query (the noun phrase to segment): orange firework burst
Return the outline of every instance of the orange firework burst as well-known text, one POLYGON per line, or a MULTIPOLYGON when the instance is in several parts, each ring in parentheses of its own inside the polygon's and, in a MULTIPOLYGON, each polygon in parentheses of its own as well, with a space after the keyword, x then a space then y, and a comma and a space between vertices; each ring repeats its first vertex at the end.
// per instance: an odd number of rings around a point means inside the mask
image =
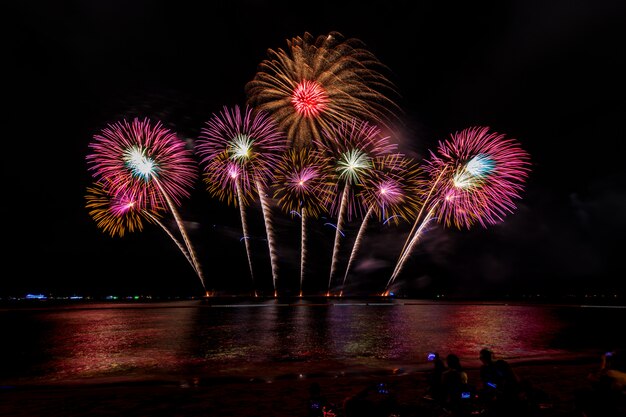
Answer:
POLYGON ((323 140, 322 130, 354 118, 370 121, 387 127, 401 110, 391 97, 398 97, 395 88, 383 73, 389 70, 357 39, 346 39, 336 31, 316 38, 309 33, 288 40, 286 49, 268 50, 268 58, 259 64, 259 70, 253 80, 246 85, 248 104, 272 114, 282 130, 286 132, 291 145, 297 148, 311 146, 314 142, 323 140))

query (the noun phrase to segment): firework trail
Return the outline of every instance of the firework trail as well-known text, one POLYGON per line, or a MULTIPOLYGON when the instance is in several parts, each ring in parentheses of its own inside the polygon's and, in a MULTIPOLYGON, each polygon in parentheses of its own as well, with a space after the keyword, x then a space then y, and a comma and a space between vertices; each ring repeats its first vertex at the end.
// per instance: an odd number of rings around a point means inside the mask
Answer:
POLYGON ((436 205, 433 205, 426 215, 422 222, 419 223, 419 227, 415 230, 413 235, 406 244, 405 249, 401 254, 398 261, 382 295, 386 296, 389 295, 389 287, 395 280, 401 271, 406 260, 416 244, 425 231, 427 227, 433 218, 436 205))
POLYGON ((270 257, 270 261, 273 280, 274 294, 275 298, 277 295, 278 264, 277 257, 278 255, 276 250, 275 237, 272 220, 271 210, 266 193, 266 187, 257 178, 256 182, 257 190, 261 205, 264 222, 267 238, 270 257))
MULTIPOLYGON (((409 246, 413 246, 411 244, 413 240, 414 232, 417 236, 421 234, 421 218, 425 208, 427 207, 427 203, 431 201, 431 195, 438 185, 442 177, 446 173, 447 169, 442 169, 438 174, 436 179, 432 183, 426 196, 422 202, 421 207, 418 213, 401 251, 396 265, 388 282, 387 287, 395 280, 395 276, 398 274, 406 259, 406 251, 409 246)), ((428 214, 431 214, 430 210, 428 214)))
MULTIPOLYGON (((275 295, 277 290, 278 270, 277 252, 275 248, 275 238, 271 218, 271 210, 266 196, 268 192, 268 184, 272 183, 280 157, 287 149, 286 139, 272 118, 265 112, 254 111, 251 107, 246 106, 243 112, 238 105, 231 108, 224 106, 222 112, 213 114, 202 130, 196 145, 196 149, 204 165, 208 165, 217 158, 226 158, 240 167, 241 172, 246 172, 255 187, 260 199, 268 243, 275 295)), ((246 217, 242 216, 242 225, 246 217)))
POLYGON ((241 222, 242 226, 243 238, 247 256, 249 269, 251 278, 252 279, 254 296, 256 297, 257 295, 256 289, 254 283, 255 282, 254 275, 254 271, 252 263, 251 255, 251 251, 249 239, 250 234, 249 233, 246 215, 245 214, 245 207, 243 199, 244 199, 243 194, 241 188, 238 183, 235 184, 236 189, 238 205, 240 210, 241 222))
POLYGON ((340 246, 340 237, 342 236, 341 231, 343 230, 344 224, 345 213, 347 209, 347 202, 349 198, 349 193, 348 184, 346 184, 342 192, 342 195, 340 209, 338 215, 338 220, 335 235, 333 247, 333 254, 331 260, 331 264, 327 294, 325 295, 330 296, 331 284, 336 270, 337 258, 340 246))
MULTIPOLYGON (((488 127, 471 127, 455 134, 448 140, 439 142, 437 153, 431 152, 425 169, 434 182, 423 204, 429 211, 424 223, 433 216, 447 227, 470 228, 477 223, 485 228, 503 221, 506 215, 512 213, 516 206, 514 200, 519 198, 530 170, 529 154, 515 140, 494 132, 490 132, 488 127)), ((415 244, 419 239, 422 225, 415 234, 410 233, 404 250, 385 289, 385 293, 396 278, 415 244)), ((419 222, 419 214, 414 226, 419 222)))
POLYGON ((364 233, 367 228, 370 219, 373 212, 373 207, 370 207, 367 212, 363 219, 355 240, 346 269, 340 291, 339 296, 343 296, 343 293, 348 274, 350 270, 357 253, 360 247, 361 240, 364 233))
POLYGON ((323 131, 356 118, 387 127, 393 122, 397 122, 400 109, 394 101, 398 96, 394 86, 384 75, 390 71, 357 39, 347 39, 337 31, 316 37, 308 33, 288 40, 286 49, 268 50, 268 57, 260 63, 257 74, 245 87, 249 104, 269 113, 276 119, 281 130, 285 131, 291 147, 299 148, 311 146, 315 141, 323 141, 323 131))
POLYGON ((327 295, 330 295, 332 280, 335 274, 340 243, 340 235, 347 217, 348 222, 355 215, 362 215, 363 209, 362 202, 353 197, 366 173, 372 169, 372 159, 394 151, 397 145, 391 143, 388 136, 383 136, 377 126, 364 121, 353 120, 348 123, 343 123, 328 130, 323 130, 324 140, 315 144, 331 160, 335 170, 337 181, 335 190, 340 190, 330 204, 330 213, 338 216, 332 256, 327 295))
POLYGON ((309 217, 317 218, 322 210, 324 210, 331 195, 333 182, 328 158, 318 151, 308 148, 303 148, 299 150, 291 149, 285 153, 278 166, 276 175, 274 196, 278 201, 279 206, 286 212, 299 215, 301 219, 301 243, 300 266, 300 297, 302 295, 306 266, 307 245, 306 222, 309 217))
POLYGON ((103 184, 107 192, 114 195, 131 195, 145 207, 168 207, 172 213, 201 282, 206 291, 206 286, 202 271, 181 219, 176 209, 176 205, 180 205, 181 199, 189 196, 189 190, 193 185, 197 177, 196 167, 192 152, 186 148, 185 142, 179 139, 176 134, 162 126, 161 122, 152 123, 148 118, 141 120, 136 118, 130 123, 125 120, 114 123, 95 135, 93 140, 90 144, 91 152, 87 157, 89 169, 96 180, 103 184))
POLYGON ((161 191, 162 192, 179 229, 184 242, 187 248, 189 256, 190 256, 195 266, 196 271, 199 276, 206 293, 206 287, 204 278, 202 270, 197 258, 195 251, 188 236, 182 220, 174 204, 168 195, 164 191, 162 186, 159 181, 155 181, 161 191))
POLYGON ((421 170, 409 159, 399 154, 394 154, 372 158, 372 168, 364 174, 361 183, 361 190, 357 198, 362 199, 364 207, 369 207, 359 228, 346 269, 340 292, 341 297, 349 272, 360 247, 361 241, 372 217, 377 216, 385 224, 390 220, 397 224, 400 217, 409 218, 415 214, 420 206, 419 196, 422 194, 423 182, 421 178, 421 170))
POLYGON ((249 239, 249 233, 245 208, 253 201, 252 182, 248 171, 244 169, 238 162, 232 160, 228 152, 222 152, 222 154, 217 155, 212 159, 206 159, 204 167, 204 178, 209 194, 230 205, 231 204, 239 208, 243 237, 252 283, 253 292, 255 296, 257 295, 255 285, 255 281, 249 239))

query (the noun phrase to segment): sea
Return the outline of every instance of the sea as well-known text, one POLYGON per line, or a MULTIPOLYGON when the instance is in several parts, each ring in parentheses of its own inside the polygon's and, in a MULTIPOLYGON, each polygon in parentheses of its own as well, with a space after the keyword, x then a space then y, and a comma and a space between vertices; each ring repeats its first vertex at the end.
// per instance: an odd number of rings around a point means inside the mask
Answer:
POLYGON ((194 375, 254 379, 357 373, 409 372, 429 368, 428 353, 435 352, 443 356, 455 352, 465 367, 478 366, 479 349, 490 348, 496 356, 514 362, 598 358, 606 351, 626 348, 626 310, 624 306, 603 305, 482 302, 447 302, 406 299, 263 299, 200 299, 164 301, 82 301, 60 303, 36 302, 0 307, 0 383, 4 384, 133 379, 171 378, 180 375, 194 375))

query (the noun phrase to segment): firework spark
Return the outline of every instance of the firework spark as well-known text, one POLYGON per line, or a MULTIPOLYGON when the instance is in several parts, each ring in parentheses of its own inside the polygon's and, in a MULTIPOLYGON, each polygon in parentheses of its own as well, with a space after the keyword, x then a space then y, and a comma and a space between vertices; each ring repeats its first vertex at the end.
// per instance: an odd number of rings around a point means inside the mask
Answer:
MULTIPOLYGON (((477 223, 484 227, 502 222, 507 214, 512 213, 516 206, 514 200, 519 199, 530 170, 529 154, 515 140, 494 132, 490 132, 488 127, 471 127, 455 134, 447 141, 440 141, 436 153, 431 151, 430 159, 426 163, 425 169, 430 176, 432 185, 423 204, 429 210, 424 222, 433 216, 447 227, 470 228, 477 223)), ((387 287, 395 280, 421 233, 421 226, 416 233, 410 233, 387 287)), ((414 231, 421 218, 420 211, 414 225, 414 231)))
POLYGON ((333 182, 328 159, 320 152, 307 148, 303 148, 299 150, 291 149, 285 154, 278 167, 275 182, 275 189, 274 196, 283 210, 288 213, 295 213, 301 217, 301 249, 300 272, 300 296, 302 296, 303 284, 305 273, 307 249, 306 242, 306 222, 309 217, 316 218, 327 205, 327 201, 331 195, 333 182))
POLYGON ((400 110, 393 100, 398 96, 394 86, 385 76, 388 70, 359 39, 347 39, 338 32, 315 37, 308 33, 288 40, 286 49, 268 50, 268 58, 260 63, 258 73, 245 87, 249 104, 268 112, 274 116, 282 130, 286 132, 291 145, 297 148, 311 145, 315 141, 323 141, 323 131, 357 117, 385 127, 396 121, 400 110))
MULTIPOLYGON (((242 226, 246 223, 243 208, 249 197, 250 183, 255 189, 260 199, 269 248, 274 290, 276 295, 278 275, 278 265, 270 204, 267 198, 268 185, 272 183, 280 158, 287 148, 286 139, 274 121, 266 112, 255 111, 247 105, 242 111, 238 105, 231 108, 224 106, 220 113, 213 114, 202 130, 196 145, 196 150, 205 168, 210 191, 239 205, 242 216, 242 226), (230 184, 235 187, 223 187, 230 184)), ((250 263, 249 245, 246 239, 246 246, 250 263)))
POLYGON ((94 140, 90 144, 91 153, 87 155, 87 162, 94 178, 104 186, 106 191, 113 195, 130 195, 147 207, 168 207, 175 219, 189 255, 204 288, 206 288, 201 268, 176 207, 183 198, 189 197, 191 189, 198 175, 192 152, 186 148, 185 142, 179 139, 175 133, 163 127, 160 121, 153 123, 147 118, 141 120, 136 118, 131 122, 124 120, 110 125, 94 136, 94 140))
POLYGON ((329 211, 338 218, 332 257, 327 295, 329 296, 333 277, 335 273, 340 242, 341 231, 347 218, 348 222, 355 215, 362 215, 363 209, 362 201, 353 197, 358 192, 362 179, 373 167, 373 159, 395 151, 397 145, 390 142, 390 137, 382 135, 379 127, 370 123, 354 119, 323 131, 324 141, 316 142, 316 146, 329 158, 334 165, 337 181, 335 188, 335 198, 331 200, 329 211))

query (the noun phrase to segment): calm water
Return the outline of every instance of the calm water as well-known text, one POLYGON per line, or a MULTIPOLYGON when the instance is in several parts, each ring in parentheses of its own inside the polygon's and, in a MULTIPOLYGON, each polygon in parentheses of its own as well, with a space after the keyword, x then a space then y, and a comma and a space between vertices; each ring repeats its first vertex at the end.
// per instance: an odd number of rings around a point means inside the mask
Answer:
POLYGON ((2 336, 0 347, 0 379, 5 382, 19 380, 50 381, 80 378, 88 378, 184 374, 188 372, 222 374, 244 371, 250 374, 318 369, 324 365, 333 369, 358 367, 418 367, 426 365, 427 352, 457 353, 466 365, 475 364, 478 351, 485 346, 491 347, 499 356, 513 360, 572 355, 595 355, 616 347, 626 347, 623 325, 626 321, 626 309, 597 307, 435 303, 405 300, 387 304, 363 303, 349 301, 320 304, 303 301, 296 304, 284 304, 274 300, 253 304, 210 305, 199 301, 151 303, 84 303, 66 306, 0 309, 0 329, 2 336))

